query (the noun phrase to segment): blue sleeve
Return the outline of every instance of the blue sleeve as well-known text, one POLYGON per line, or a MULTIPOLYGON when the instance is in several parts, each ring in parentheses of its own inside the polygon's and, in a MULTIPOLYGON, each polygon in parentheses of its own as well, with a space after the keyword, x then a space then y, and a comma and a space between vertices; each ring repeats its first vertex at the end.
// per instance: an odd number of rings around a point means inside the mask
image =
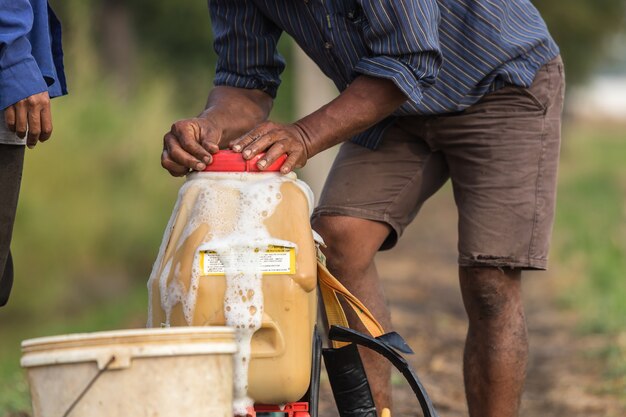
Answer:
POLYGON ((285 63, 282 57, 278 54, 276 49, 282 30, 264 16, 258 8, 250 0, 209 0, 209 7, 214 35, 214 47, 218 56, 214 84, 251 89, 257 89, 265 92, 274 98, 280 83, 280 75, 284 69, 285 63))
POLYGON ((27 97, 47 90, 47 85, 31 52, 31 45, 27 37, 32 28, 33 18, 33 10, 28 0, 0 0, 0 109, 3 109, 27 97))
POLYGON ((358 0, 365 16, 364 36, 372 55, 360 59, 355 68, 355 73, 390 79, 408 98, 411 102, 417 103, 421 101, 423 89, 434 84, 442 61, 438 32, 440 13, 436 0, 411 0, 407 1, 387 0, 358 0))

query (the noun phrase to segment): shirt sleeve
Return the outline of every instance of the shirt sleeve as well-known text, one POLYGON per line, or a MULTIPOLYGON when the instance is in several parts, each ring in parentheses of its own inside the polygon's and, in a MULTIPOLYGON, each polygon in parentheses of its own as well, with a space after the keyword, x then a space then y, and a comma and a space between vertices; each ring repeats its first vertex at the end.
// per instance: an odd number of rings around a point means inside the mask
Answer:
POLYGON ((31 45, 27 37, 32 28, 33 20, 33 10, 28 0, 0 0, 0 109, 3 109, 27 97, 47 90, 47 85, 31 52, 31 45))
POLYGON ((364 15, 364 37, 371 52, 370 56, 362 58, 355 67, 355 72, 358 73, 392 80, 411 102, 417 103, 421 101, 423 89, 434 84, 442 61, 438 32, 440 13, 436 0, 411 0, 407 1, 387 0, 380 1, 366 0, 358 0, 364 15))
POLYGON ((265 92, 274 98, 280 83, 280 75, 285 67, 284 59, 277 53, 277 42, 280 37, 282 30, 264 16, 260 10, 250 0, 209 0, 209 7, 214 35, 214 48, 218 56, 214 84, 251 89, 257 89, 265 92))

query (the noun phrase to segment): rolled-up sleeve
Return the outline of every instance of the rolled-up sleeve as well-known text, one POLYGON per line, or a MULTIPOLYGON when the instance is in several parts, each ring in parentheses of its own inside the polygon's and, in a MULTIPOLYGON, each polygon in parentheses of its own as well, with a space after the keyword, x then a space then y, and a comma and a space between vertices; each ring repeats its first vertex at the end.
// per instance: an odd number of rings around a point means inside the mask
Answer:
POLYGON ((363 33, 371 55, 361 59, 355 67, 355 73, 390 79, 408 98, 411 102, 417 103, 421 101, 422 91, 435 83, 442 60, 438 34, 440 14, 436 0, 412 0, 408 1, 386 0, 382 1, 358 0, 364 15, 363 33))
POLYGON ((31 45, 27 37, 32 27, 33 21, 33 10, 28 0, 0 0, 0 109, 3 109, 27 97, 47 90, 47 85, 31 52, 31 45))
POLYGON ((214 35, 214 47, 218 57, 214 85, 223 85, 251 89, 257 89, 265 92, 274 98, 280 83, 280 75, 285 67, 284 59, 277 53, 277 46, 282 30, 264 16, 260 10, 249 0, 209 0, 209 7, 214 35))

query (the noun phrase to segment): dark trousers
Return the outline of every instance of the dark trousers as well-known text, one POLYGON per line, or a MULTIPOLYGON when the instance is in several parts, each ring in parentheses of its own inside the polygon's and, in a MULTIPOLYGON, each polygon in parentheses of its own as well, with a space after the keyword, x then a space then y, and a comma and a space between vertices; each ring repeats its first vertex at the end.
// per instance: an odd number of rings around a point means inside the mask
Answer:
POLYGON ((10 252, 10 245, 17 205, 22 173, 24 158, 25 146, 0 144, 0 306, 4 306, 8 301, 13 282, 13 264, 10 252))

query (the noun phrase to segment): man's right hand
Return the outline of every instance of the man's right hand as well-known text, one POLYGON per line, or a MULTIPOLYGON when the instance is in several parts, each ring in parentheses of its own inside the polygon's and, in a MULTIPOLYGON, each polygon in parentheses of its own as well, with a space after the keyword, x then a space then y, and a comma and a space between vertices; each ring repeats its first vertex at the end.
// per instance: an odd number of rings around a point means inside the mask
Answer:
POLYGON ((43 142, 49 139, 52 133, 52 122, 49 92, 45 92, 34 94, 8 107, 4 110, 5 122, 9 130, 16 133, 19 138, 24 138, 27 134, 27 147, 34 148, 38 141, 43 142))
POLYGON ((173 124, 170 131, 164 136, 161 163, 163 167, 173 176, 182 176, 187 174, 190 170, 201 171, 205 169, 207 165, 212 162, 212 154, 219 152, 219 143, 223 133, 222 129, 217 126, 212 120, 201 116, 197 118, 187 119, 178 121, 173 124))
POLYGON ((162 166, 174 176, 184 176, 191 170, 200 171, 205 169, 212 161, 212 154, 218 153, 220 145, 224 147, 230 141, 242 135, 267 119, 272 106, 272 98, 264 92, 259 90, 222 86, 216 86, 211 91, 208 98, 206 108, 198 117, 175 122, 168 133, 164 137, 161 161, 162 166))

